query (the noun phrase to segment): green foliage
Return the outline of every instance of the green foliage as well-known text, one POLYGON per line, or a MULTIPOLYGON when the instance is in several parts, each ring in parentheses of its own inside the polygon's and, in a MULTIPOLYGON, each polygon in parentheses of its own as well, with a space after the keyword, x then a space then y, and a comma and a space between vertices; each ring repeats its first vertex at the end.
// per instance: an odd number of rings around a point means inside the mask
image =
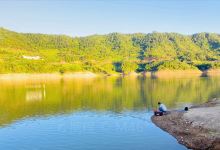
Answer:
POLYGON ((128 73, 134 71, 154 71, 164 69, 178 70, 193 69, 196 67, 202 70, 203 66, 209 64, 212 66, 208 68, 219 68, 220 54, 220 36, 217 34, 203 33, 195 34, 191 36, 187 36, 175 33, 158 33, 156 32, 148 34, 125 34, 113 33, 106 35, 96 35, 85 37, 75 38, 63 35, 30 34, 16 33, 0 27, 0 73, 15 72, 60 72, 89 71, 105 73, 123 72, 128 73), (39 56, 41 60, 28 60, 22 57, 25 56, 39 56))
POLYGON ((205 61, 207 62, 197 62, 193 64, 198 68, 203 71, 205 70, 212 69, 220 69, 220 62, 215 62, 217 61, 211 62, 205 61))
POLYGON ((82 66, 80 65, 82 64, 75 64, 77 63, 73 64, 67 63, 68 64, 63 64, 59 66, 59 72, 62 74, 68 72, 75 72, 83 70, 82 66))
POLYGON ((145 66, 145 70, 148 71, 158 71, 158 67, 162 64, 164 63, 162 62, 149 62, 151 63, 147 63, 145 66))
POLYGON ((197 68, 184 62, 181 62, 177 60, 172 60, 174 61, 168 61, 161 63, 162 64, 158 66, 157 69, 158 70, 188 70, 197 69, 197 68))
POLYGON ((135 62, 125 61, 123 62, 122 63, 121 68, 123 72, 123 73, 127 74, 127 73, 136 71, 137 67, 138 67, 136 63, 135 62))

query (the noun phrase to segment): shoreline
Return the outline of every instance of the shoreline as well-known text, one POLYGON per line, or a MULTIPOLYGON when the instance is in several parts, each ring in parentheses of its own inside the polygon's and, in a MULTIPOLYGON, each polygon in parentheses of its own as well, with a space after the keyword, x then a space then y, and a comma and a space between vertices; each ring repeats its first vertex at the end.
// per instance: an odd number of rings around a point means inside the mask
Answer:
POLYGON ((46 79, 50 80, 54 79, 69 78, 94 78, 100 75, 90 72, 76 72, 74 73, 67 73, 63 74, 57 73, 12 73, 4 74, 0 74, 0 80, 9 80, 14 79, 14 80, 18 79, 22 80, 34 78, 32 79, 43 79, 48 80, 46 79))
POLYGON ((176 138, 179 143, 186 146, 187 148, 194 149, 220 149, 220 116, 219 118, 220 112, 220 99, 214 99, 210 101, 201 105, 193 106, 187 112, 183 111, 171 111, 171 113, 167 115, 161 116, 152 116, 151 121, 157 126, 163 130, 167 132, 176 138))
POLYGON ((197 70, 160 70, 162 71, 150 72, 141 72, 139 73, 135 72, 131 72, 126 74, 120 73, 112 73, 108 74, 100 73, 96 73, 87 71, 81 72, 70 72, 64 73, 62 74, 57 72, 49 73, 4 73, 0 74, 0 80, 3 79, 21 79, 38 78, 50 79, 65 78, 86 78, 105 77, 122 77, 126 76, 133 77, 144 76, 142 77, 161 78, 171 78, 193 77, 205 77, 220 76, 220 70, 216 70, 204 71, 204 72, 197 70))

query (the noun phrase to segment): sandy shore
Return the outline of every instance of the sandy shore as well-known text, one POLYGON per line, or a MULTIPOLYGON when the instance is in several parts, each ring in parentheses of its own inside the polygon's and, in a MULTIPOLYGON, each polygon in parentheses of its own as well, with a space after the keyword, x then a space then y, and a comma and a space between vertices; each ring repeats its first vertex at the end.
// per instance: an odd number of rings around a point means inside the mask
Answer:
POLYGON ((213 100, 201 105, 190 108, 188 112, 180 111, 172 111, 170 114, 158 117, 154 116, 153 115, 152 120, 157 126, 166 131, 172 135, 177 139, 179 143, 184 145, 188 148, 193 149, 220 149, 220 100, 218 99, 213 99, 213 100))
POLYGON ((36 79, 45 79, 50 80, 54 79, 67 78, 93 78, 98 76, 99 75, 91 72, 76 72, 74 73, 67 73, 63 74, 57 73, 18 73, 4 74, 0 74, 0 80, 19 80, 36 79))
POLYGON ((207 71, 207 75, 210 76, 219 76, 220 74, 220 69, 211 69, 207 71))
POLYGON ((132 77, 136 77, 140 76, 152 78, 185 78, 209 76, 220 76, 220 70, 211 70, 206 72, 202 72, 198 70, 162 70, 164 71, 150 72, 139 72, 141 73, 131 72, 126 74, 120 73, 113 73, 109 74, 99 73, 95 73, 87 71, 83 72, 70 72, 62 74, 56 72, 52 73, 12 73, 0 74, 0 80, 27 80, 32 79, 39 80, 43 79, 45 80, 64 79, 72 79, 77 78, 86 79, 98 77, 104 77, 108 76, 115 77, 122 77, 127 76, 132 77))
POLYGON ((198 77, 202 76, 202 72, 199 70, 161 70, 153 73, 151 73, 151 76, 160 77, 158 78, 163 78, 178 77, 180 78, 185 77, 198 77))
POLYGON ((44 79, 48 79, 67 78, 91 78, 103 76, 114 76, 112 77, 118 76, 116 77, 125 76, 129 76, 134 77, 141 76, 153 78, 178 78, 195 77, 216 76, 220 76, 220 69, 216 69, 214 70, 210 70, 202 72, 203 71, 197 70, 164 70, 153 72, 142 72, 136 73, 138 72, 131 72, 126 74, 120 73, 116 73, 118 72, 108 74, 102 73, 96 73, 87 71, 81 72, 68 72, 63 74, 57 73, 59 72, 49 73, 10 73, 0 74, 0 80, 2 79, 6 80, 17 79, 21 80, 22 79, 27 79, 32 78, 39 79, 43 78, 44 79))

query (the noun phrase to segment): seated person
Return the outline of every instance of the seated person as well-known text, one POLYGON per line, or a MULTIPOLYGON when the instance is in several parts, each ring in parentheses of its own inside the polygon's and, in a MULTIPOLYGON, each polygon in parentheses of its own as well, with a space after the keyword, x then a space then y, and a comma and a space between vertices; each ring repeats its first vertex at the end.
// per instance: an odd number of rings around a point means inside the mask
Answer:
POLYGON ((161 116, 167 112, 167 109, 165 105, 160 102, 158 102, 159 107, 158 110, 154 111, 154 115, 157 116, 161 116))
POLYGON ((167 110, 166 106, 160 102, 158 102, 159 107, 159 111, 162 112, 166 112, 167 110))

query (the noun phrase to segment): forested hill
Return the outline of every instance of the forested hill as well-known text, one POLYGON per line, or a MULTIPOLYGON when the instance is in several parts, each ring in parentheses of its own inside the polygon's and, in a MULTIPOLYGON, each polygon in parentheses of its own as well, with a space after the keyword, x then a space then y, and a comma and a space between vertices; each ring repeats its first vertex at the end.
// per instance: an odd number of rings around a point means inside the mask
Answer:
POLYGON ((134 71, 139 72, 143 71, 170 70, 177 70, 200 69, 200 70, 220 68, 220 35, 212 33, 200 33, 192 35, 183 35, 175 33, 157 33, 157 32, 146 34, 139 33, 135 34, 125 34, 113 33, 105 35, 96 35, 85 37, 78 37, 74 38, 66 35, 53 35, 39 34, 19 33, 0 28, 0 73, 27 72, 62 72, 87 71, 107 73, 122 72, 128 73, 134 71))

